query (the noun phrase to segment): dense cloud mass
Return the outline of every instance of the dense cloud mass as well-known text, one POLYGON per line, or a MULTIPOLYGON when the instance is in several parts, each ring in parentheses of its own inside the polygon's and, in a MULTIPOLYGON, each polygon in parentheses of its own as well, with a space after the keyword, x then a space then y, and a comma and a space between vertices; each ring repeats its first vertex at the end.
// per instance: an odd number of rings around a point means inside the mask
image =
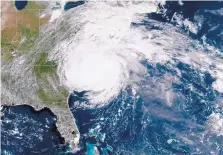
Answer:
POLYGON ((145 66, 141 65, 141 61, 145 60, 153 64, 170 62, 174 64, 176 59, 198 68, 202 67, 202 71, 210 71, 216 79, 216 89, 222 91, 221 85, 222 81, 221 59, 216 56, 220 53, 219 50, 211 47, 208 49, 197 41, 190 38, 181 30, 168 22, 164 23, 149 18, 148 14, 154 12, 158 11, 159 7, 156 3, 146 2, 130 3, 132 2, 118 4, 109 2, 109 3, 102 2, 98 3, 90 2, 67 13, 59 20, 66 20, 70 27, 67 31, 72 35, 58 44, 55 52, 61 55, 59 62, 61 63, 60 74, 63 83, 71 90, 81 91, 86 90, 92 103, 104 103, 112 99, 118 95, 122 89, 135 84, 141 80, 142 76, 145 76, 145 66), (217 73, 210 69, 209 65, 216 66, 217 73), (75 17, 70 15, 75 13, 75 17))

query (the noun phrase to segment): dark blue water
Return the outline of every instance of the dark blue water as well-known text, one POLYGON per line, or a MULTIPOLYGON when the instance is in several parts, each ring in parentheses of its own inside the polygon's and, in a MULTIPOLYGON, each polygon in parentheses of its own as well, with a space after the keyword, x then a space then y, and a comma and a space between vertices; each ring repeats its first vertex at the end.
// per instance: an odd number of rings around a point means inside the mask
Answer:
MULTIPOLYGON (((213 139, 218 145, 223 146, 223 136, 219 137, 207 134, 205 139, 206 143, 202 143, 199 138, 204 132, 205 129, 203 125, 207 121, 207 117, 215 110, 214 106, 216 102, 216 98, 222 95, 215 91, 211 85, 215 80, 210 74, 206 72, 200 77, 201 72, 193 69, 188 65, 178 61, 177 67, 182 73, 183 75, 180 83, 173 83, 172 86, 175 92, 179 92, 185 95, 182 97, 176 98, 172 107, 167 106, 164 100, 159 99, 153 96, 146 96, 143 92, 147 91, 142 88, 142 92, 136 98, 132 93, 132 89, 130 88, 123 90, 119 97, 105 106, 100 108, 89 109, 81 106, 86 100, 84 95, 80 95, 76 91, 69 97, 69 104, 72 112, 76 119, 81 135, 81 141, 80 145, 82 150, 76 154, 84 154, 87 150, 86 143, 97 144, 100 150, 101 143, 97 136, 97 134, 105 135, 104 143, 113 148, 112 154, 121 154, 125 155, 138 154, 145 154, 149 155, 160 154, 196 154, 197 150, 196 149, 202 150, 200 154, 206 154, 212 150, 216 151, 220 154, 223 153, 222 147, 219 151, 216 144, 209 143, 208 140, 213 139), (190 139, 194 144, 189 144, 184 141, 182 137, 190 139), (93 139, 88 139, 92 131, 96 133, 93 139), (193 90, 189 89, 188 85, 192 85, 197 89, 193 90), (170 144, 168 142, 169 139, 178 139, 170 144), (203 95, 198 95, 199 93, 203 95)), ((141 62, 147 67, 149 76, 148 80, 154 77, 157 78, 162 78, 167 72, 177 76, 175 67, 168 64, 169 67, 158 64, 155 66, 145 62, 141 62)), ((149 82, 146 81, 142 86, 152 86, 149 82)))
POLYGON ((223 2, 221 1, 183 1, 183 5, 179 5, 178 1, 167 1, 164 7, 160 7, 161 11, 162 12, 158 14, 156 13, 149 14, 149 18, 150 18, 164 22, 168 22, 172 23, 176 26, 178 24, 174 17, 174 15, 180 15, 184 18, 182 19, 187 19, 193 23, 197 26, 198 26, 198 32, 194 34, 189 31, 187 27, 183 26, 181 27, 187 32, 188 32, 191 37, 202 41, 202 37, 205 36, 207 40, 205 40, 207 43, 220 49, 220 51, 223 51, 223 32, 222 34, 223 26, 223 19, 222 21, 223 13, 222 15, 223 9, 223 2))
POLYGON ((78 6, 82 5, 86 2, 84 1, 76 1, 74 2, 67 2, 64 7, 65 12, 66 11, 72 8, 74 8, 78 6))
POLYGON ((44 155, 50 155, 48 154, 55 155, 59 152, 65 152, 66 146, 64 143, 64 138, 60 134, 57 129, 55 125, 57 119, 55 115, 47 108, 45 108, 39 111, 35 111, 31 106, 25 105, 21 105, 19 106, 4 106, 2 110, 3 114, 1 118, 2 122, 1 127, 1 149, 2 155, 6 155, 10 154, 17 155, 35 155, 39 154, 44 155))
POLYGON ((27 6, 28 2, 28 0, 15 0, 15 6, 17 10, 21 10, 25 8, 27 6))

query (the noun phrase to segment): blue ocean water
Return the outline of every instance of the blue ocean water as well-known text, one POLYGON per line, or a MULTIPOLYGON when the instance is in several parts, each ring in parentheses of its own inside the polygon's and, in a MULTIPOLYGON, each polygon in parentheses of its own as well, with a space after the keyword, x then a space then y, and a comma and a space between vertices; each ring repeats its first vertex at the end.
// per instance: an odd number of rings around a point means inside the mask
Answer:
MULTIPOLYGON (((81 142, 82 150, 76 154, 84 154, 89 148, 85 146, 88 142, 89 132, 94 131, 105 136, 104 142, 113 148, 112 154, 121 154, 125 155, 132 154, 146 154, 150 155, 157 154, 208 154, 211 152, 218 154, 223 154, 223 137, 214 135, 210 133, 205 135, 202 141, 200 138, 205 131, 205 124, 211 113, 223 110, 215 108, 218 99, 223 97, 222 94, 213 89, 212 84, 215 80, 210 73, 195 69, 191 66, 182 62, 176 62, 177 66, 168 62, 166 65, 156 64, 155 66, 145 61, 143 64, 148 68, 148 81, 141 84, 143 86, 150 85, 149 81, 152 77, 159 79, 163 77, 167 73, 177 77, 177 69, 181 71, 180 83, 172 83, 172 88, 176 94, 178 92, 184 95, 175 99, 174 106, 170 107, 162 100, 158 99, 153 96, 146 96, 143 92, 147 90, 139 92, 138 98, 134 98, 130 87, 122 91, 118 98, 101 108, 88 109, 81 106, 86 100, 83 94, 81 96, 75 92, 70 97, 69 103, 72 112, 77 121, 81 135, 81 142), (190 90, 191 86, 195 89, 190 90)), ((148 14, 147 19, 137 23, 130 24, 136 28, 142 26, 150 30, 162 30, 163 26, 153 25, 154 22, 147 20, 150 19, 165 23, 165 22, 177 26, 178 22, 173 20, 173 16, 178 13, 196 25, 201 25, 196 35, 189 31, 184 25, 180 28, 193 39, 199 41, 203 44, 201 37, 206 36, 206 42, 222 51, 223 29, 223 16, 222 12, 223 2, 185 2, 182 6, 177 2, 167 2, 164 7, 165 13, 154 13, 148 14)), ((96 134, 93 144, 98 144, 98 149, 100 150, 101 143, 96 134)))
MULTIPOLYGON (((97 147, 100 153, 104 155, 110 154, 127 155, 136 155, 140 154, 153 155, 168 154, 191 155, 195 155, 199 154, 203 155, 210 154, 211 151, 218 155, 223 154, 223 136, 218 136, 211 133, 206 133, 204 127, 208 117, 213 112, 223 113, 221 108, 216 108, 217 99, 223 98, 223 95, 217 91, 212 87, 212 83, 216 80, 210 73, 195 69, 191 66, 182 62, 176 60, 176 65, 168 62, 164 65, 158 64, 155 65, 146 61, 141 62, 147 69, 148 77, 138 86, 142 89, 134 96, 131 86, 122 91, 117 98, 102 107, 88 108, 82 106, 82 103, 88 101, 85 95, 87 91, 79 92, 73 92, 69 97, 69 103, 70 109, 76 120, 81 136, 80 144, 79 146, 81 151, 74 153, 78 155, 85 154, 92 155, 94 147, 97 147), (175 93, 183 94, 175 98, 173 106, 168 106, 165 100, 146 94, 145 86, 157 88, 149 82, 151 78, 159 80, 167 74, 177 77, 177 70, 181 72, 180 83, 171 83, 171 88, 175 93)), ((72 153, 66 153, 66 145, 54 126, 56 121, 55 116, 47 109, 37 112, 28 106, 17 106, 13 107, 3 107, 4 115, 2 118, 2 154, 74 154, 72 153)), ((198 33, 192 33, 185 26, 180 27, 191 39, 200 41, 202 45, 204 35, 207 43, 223 51, 223 16, 222 12, 223 2, 193 2, 185 1, 183 6, 176 2, 172 2, 168 1, 164 7, 168 11, 159 13, 150 13, 146 18, 159 22, 172 24, 172 26, 179 26, 172 16, 179 14, 196 25, 201 25, 198 29, 198 33)), ((139 23, 130 23, 135 28, 143 26, 149 30, 153 29, 162 30, 162 28, 146 20, 139 23)), ((68 5, 65 10, 70 9, 72 5, 68 5)), ((79 3, 74 2, 76 7, 79 3)))
POLYGON ((66 146, 63 138, 58 131, 55 125, 57 119, 55 115, 47 108, 45 108, 39 111, 35 111, 33 107, 26 105, 21 105, 17 106, 4 106, 2 110, 1 123, 1 155, 35 155, 39 154, 43 155, 56 154, 59 152, 65 152, 66 146))
POLYGON ((17 10, 21 10, 25 8, 28 3, 28 0, 15 0, 15 6, 17 10))
MULTIPOLYGON (((218 48, 222 51, 223 51, 223 35, 222 31, 223 27, 222 12, 223 5, 222 1, 192 1, 194 2, 188 1, 183 1, 183 5, 178 5, 180 4, 176 1, 167 1, 164 7, 163 12, 164 13, 159 14, 159 18, 156 18, 158 16, 155 16, 155 20, 160 20, 172 23, 177 26, 177 21, 173 18, 175 14, 180 15, 185 19, 187 19, 199 27, 197 32, 196 34, 189 32, 187 28, 185 27, 181 27, 186 30, 193 39, 201 40, 202 42, 202 36, 204 36, 207 38, 206 42, 218 48)), ((161 9, 162 11, 162 6, 161 9)))
MULTIPOLYGON (((180 84, 173 83, 172 87, 176 92, 180 92, 184 94, 184 98, 179 97, 175 102, 174 106, 170 107, 164 101, 157 99, 152 96, 147 96, 143 94, 144 90, 136 98, 132 93, 132 88, 128 88, 122 91, 118 98, 104 106, 105 107, 90 109, 81 106, 86 100, 84 95, 80 95, 75 92, 70 95, 69 102, 70 107, 73 114, 77 120, 77 124, 81 135, 81 142, 82 150, 76 154, 84 154, 88 148, 85 144, 87 143, 96 144, 99 150, 101 149, 101 143, 97 135, 100 134, 105 136, 104 143, 113 148, 112 154, 121 154, 125 155, 138 154, 146 154, 150 155, 157 154, 196 154, 197 149, 202 150, 200 154, 205 154, 211 150, 217 151, 219 155, 223 153, 222 148, 219 149, 215 143, 211 144, 207 141, 206 145, 200 142, 198 136, 202 135, 203 131, 205 130, 203 125, 206 121, 208 116, 215 110, 214 107, 216 97, 221 95, 210 86, 214 79, 209 73, 204 73, 204 76, 200 77, 200 71, 193 70, 190 66, 179 61, 177 67, 183 74, 180 84), (188 144, 178 137, 185 137, 193 141, 193 144, 188 144), (94 140, 89 142, 89 136, 93 130, 95 133, 94 140), (195 90, 190 90, 187 86, 192 85, 198 89, 195 90), (175 139, 169 145, 168 141, 169 139, 175 139), (198 95, 199 92, 203 95, 198 95)), ((148 69, 148 74, 152 77, 162 77, 167 73, 176 74, 174 67, 170 65, 170 67, 159 65, 154 66, 148 63, 142 62, 148 69)), ((213 139, 218 145, 223 146, 223 136, 219 137, 207 134, 207 140, 213 139)), ((146 81, 143 86, 150 85, 146 81)))

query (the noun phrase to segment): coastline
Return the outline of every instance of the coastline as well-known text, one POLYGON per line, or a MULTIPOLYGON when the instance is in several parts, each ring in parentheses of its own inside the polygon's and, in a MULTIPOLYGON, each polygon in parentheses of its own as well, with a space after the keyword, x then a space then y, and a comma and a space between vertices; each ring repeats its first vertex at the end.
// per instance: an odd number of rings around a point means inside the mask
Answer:
POLYGON ((79 140, 79 133, 77 129, 76 125, 74 121, 73 115, 71 113, 69 109, 62 109, 55 107, 51 107, 41 104, 22 104, 6 103, 5 105, 4 101, 1 105, 4 109, 4 107, 19 106, 19 105, 28 106, 30 109, 31 107, 32 112, 37 113, 41 113, 42 111, 46 111, 57 117, 57 119, 55 125, 55 126, 59 133, 62 139, 63 138, 64 140, 64 144, 68 143, 72 151, 75 150, 79 140))

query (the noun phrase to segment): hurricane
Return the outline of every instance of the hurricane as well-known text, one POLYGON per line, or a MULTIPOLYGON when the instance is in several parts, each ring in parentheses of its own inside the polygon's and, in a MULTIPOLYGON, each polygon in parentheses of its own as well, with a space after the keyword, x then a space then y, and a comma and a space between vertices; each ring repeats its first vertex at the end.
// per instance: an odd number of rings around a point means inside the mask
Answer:
POLYGON ((60 84, 69 90, 69 95, 67 101, 69 108, 72 113, 80 135, 76 149, 71 154, 86 154, 90 155, 99 154, 136 155, 181 154, 200 155, 209 154, 218 155, 223 154, 223 59, 222 53, 223 49, 223 2, 217 2, 156 1, 103 1, 88 1, 63 13, 52 23, 42 29, 42 41, 37 42, 41 45, 48 40, 55 31, 57 36, 49 54, 49 59, 58 62, 57 74, 60 80, 60 84))
MULTIPOLYGON (((218 74, 222 74, 220 59, 210 57, 209 54, 205 54, 206 49, 202 46, 182 33, 176 28, 167 23, 163 24, 149 19, 145 15, 159 10, 156 4, 149 2, 129 2, 117 4, 114 2, 110 2, 88 3, 84 6, 76 9, 73 13, 75 17, 64 18, 69 21, 71 28, 67 31, 72 34, 73 32, 79 30, 75 34, 59 44, 56 48, 56 52, 64 55, 59 57, 60 61, 62 56, 61 68, 59 73, 63 82, 72 90, 76 90, 80 91, 85 90, 89 91, 89 97, 93 103, 105 102, 119 94, 120 90, 139 81, 142 76, 146 75, 146 68, 140 63, 144 60, 154 64, 157 63, 163 64, 167 62, 175 64, 176 59, 194 66, 198 69, 201 65, 205 71, 210 71, 206 65, 213 62, 218 70, 218 74), (151 25, 158 28, 149 28, 151 25)), ((222 81, 222 76, 216 74, 218 86, 222 81)), ((213 56, 221 52, 216 49, 210 49, 213 56)), ((222 88, 216 88, 220 90, 222 88)))
MULTIPOLYGON (((92 103, 105 103, 114 98, 117 97, 121 90, 128 86, 133 84, 140 80, 140 76, 145 73, 145 69, 139 61, 144 58, 143 52, 144 52, 143 48, 151 48, 151 53, 156 50, 150 42, 146 47, 143 46, 146 42, 140 44, 142 36, 136 32, 138 31, 131 29, 130 22, 134 16, 135 12, 128 12, 128 10, 136 9, 143 5, 124 4, 124 7, 116 7, 118 8, 117 12, 118 16, 113 16, 114 12, 111 8, 111 4, 100 1, 99 5, 86 4, 90 5, 75 11, 77 15, 76 19, 68 19, 74 21, 81 25, 77 34, 58 45, 58 53, 64 53, 64 62, 61 63, 62 81, 72 90, 76 90, 80 91, 87 90, 89 98, 92 103), (88 16, 88 14, 95 14, 95 17, 88 16), (88 9, 86 11, 82 11, 82 9, 88 9), (102 10, 99 12, 96 10, 102 10), (102 12, 108 12, 105 14, 102 12)), ((143 3, 146 10, 149 6, 153 11, 155 6, 151 7, 148 3, 143 3)))
POLYGON ((68 24, 66 32, 71 34, 57 45, 52 55, 60 62, 58 73, 62 83, 68 87, 71 92, 68 102, 72 112, 77 121, 81 135, 80 144, 80 150, 84 151, 84 143, 95 143, 87 139, 94 133, 98 140, 99 135, 105 135, 104 139, 99 141, 107 144, 114 149, 115 154, 143 154, 171 153, 184 154, 188 153, 195 154, 203 154, 211 150, 215 154, 221 153, 222 139, 222 116, 217 109, 221 106, 222 98, 222 90, 221 86, 223 81, 222 58, 221 48, 214 46, 205 39, 205 33, 199 40, 192 36, 200 33, 202 16, 198 13, 194 15, 197 23, 175 13, 172 18, 168 20, 168 11, 159 6, 164 6, 157 2, 139 1, 116 2, 104 1, 102 2, 89 2, 68 12, 62 17, 68 24), (210 139, 217 139, 215 144, 209 143, 210 139))

